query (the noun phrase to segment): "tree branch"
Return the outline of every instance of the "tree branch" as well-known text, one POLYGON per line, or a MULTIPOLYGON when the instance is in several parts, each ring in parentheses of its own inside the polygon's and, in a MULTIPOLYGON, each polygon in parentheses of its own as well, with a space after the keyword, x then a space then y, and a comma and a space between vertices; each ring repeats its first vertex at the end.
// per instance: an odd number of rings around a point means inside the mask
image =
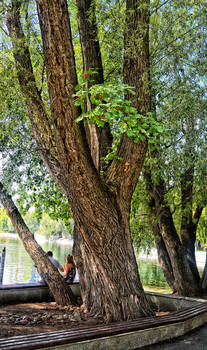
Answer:
POLYGON ((195 212, 193 216, 193 221, 196 226, 196 228, 198 224, 204 208, 204 206, 199 206, 199 204, 196 208, 195 212))
POLYGON ((17 75, 22 93, 24 97, 27 110, 33 132, 38 145, 42 151, 43 156, 47 153, 52 151, 53 163, 56 156, 53 137, 51 129, 49 123, 49 119, 39 91, 36 84, 31 61, 30 56, 29 50, 25 42, 25 37, 21 26, 19 9, 16 9, 14 5, 7 13, 7 27, 12 41, 13 49, 13 53, 15 61, 17 71, 17 75))
MULTIPOLYGON (((62 294, 65 287, 66 296, 68 292, 68 288, 65 284, 65 281, 54 266, 49 260, 46 254, 40 245, 36 241, 33 235, 28 228, 19 212, 10 195, 9 196, 0 181, 0 200, 17 233, 22 241, 25 248, 28 253, 37 266, 39 266, 40 270, 43 274, 46 279, 51 290, 55 298, 58 303, 62 304, 62 294), (53 284, 54 276, 59 280, 59 284, 53 284)), ((67 298, 68 304, 71 304, 71 300, 69 294, 68 294, 67 298)))
MULTIPOLYGON (((86 72, 90 69, 98 73, 92 75, 92 82, 87 82, 86 87, 88 88, 95 84, 101 84, 104 82, 102 62, 100 46, 98 38, 98 32, 96 20, 95 4, 93 0, 76 0, 78 11, 77 18, 78 16, 78 23, 80 38, 81 47, 83 62, 83 72, 87 73, 86 72)), ((108 148, 111 147, 113 138, 111 134, 109 125, 110 124, 106 123, 103 128, 99 128, 95 125, 86 124, 86 133, 91 155, 97 170, 100 171, 105 171, 107 166, 102 159, 106 156, 108 152, 108 148)), ((90 101, 88 97, 85 106, 86 111, 90 110, 94 107, 90 101)))
MULTIPOLYGON (((135 95, 128 93, 125 98, 132 101, 132 106, 136 108, 138 113, 146 115, 145 114, 151 111, 150 77, 149 66, 149 12, 150 0, 143 0, 141 6, 140 1, 134 0, 127 0, 127 14, 126 18, 124 42, 125 48, 123 73, 124 75, 124 83, 135 88, 135 95), (139 31, 141 27, 143 31, 139 31)), ((120 143, 117 154, 120 158, 124 159, 121 161, 116 159, 113 161, 108 173, 107 183, 113 184, 115 192, 119 197, 126 210, 130 209, 131 198, 138 180, 146 154, 147 148, 147 139, 136 143, 125 135, 124 135, 120 143)))

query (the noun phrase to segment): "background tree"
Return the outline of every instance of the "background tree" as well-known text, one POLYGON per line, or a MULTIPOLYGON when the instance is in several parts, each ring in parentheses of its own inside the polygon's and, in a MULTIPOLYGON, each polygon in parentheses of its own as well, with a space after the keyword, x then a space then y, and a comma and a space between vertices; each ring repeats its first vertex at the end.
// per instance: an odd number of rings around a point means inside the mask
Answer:
POLYGON ((151 249, 155 247, 154 238, 152 227, 151 213, 146 199, 149 195, 146 186, 146 182, 142 176, 140 179, 132 198, 131 206, 130 221, 130 226, 133 244, 137 253, 143 251, 150 255, 151 249))
POLYGON ((7 232, 9 231, 8 218, 4 209, 2 207, 0 210, 0 231, 3 232, 7 232))
MULTIPOLYGON (((196 2, 191 3, 191 15, 189 16, 187 4, 174 2, 174 4, 169 4, 162 8, 162 25, 158 27, 169 35, 162 35, 155 37, 154 58, 156 62, 157 49, 162 48, 162 55, 159 64, 154 66, 153 75, 156 78, 154 85, 157 106, 157 117, 161 118, 170 132, 160 151, 152 154, 145 168, 145 176, 150 197, 149 204, 154 219, 152 223, 160 261, 165 277, 172 288, 180 294, 187 295, 195 295, 203 292, 201 286, 200 279, 195 258, 195 244, 199 221, 206 204, 206 165, 203 161, 206 157, 206 101, 204 83, 204 72, 202 63, 205 55, 203 45, 203 41, 206 36, 206 30, 204 18, 205 9, 196 2), (156 44, 159 40, 159 45, 156 49, 156 44), (161 77, 157 80, 157 74, 161 77), (159 81, 159 85, 155 84, 159 81)), ((157 18, 154 22, 155 26, 161 19, 157 18)))
MULTIPOLYGON (((71 237, 72 235, 73 230, 71 226, 71 231, 68 231, 65 225, 64 224, 63 220, 59 219, 60 220, 54 220, 50 218, 48 214, 44 213, 43 214, 42 218, 40 222, 40 227, 37 233, 40 232, 47 238, 52 236, 67 237, 71 237)), ((71 222, 68 222, 68 227, 70 223, 71 222)), ((72 222, 71 225, 72 227, 72 222)))

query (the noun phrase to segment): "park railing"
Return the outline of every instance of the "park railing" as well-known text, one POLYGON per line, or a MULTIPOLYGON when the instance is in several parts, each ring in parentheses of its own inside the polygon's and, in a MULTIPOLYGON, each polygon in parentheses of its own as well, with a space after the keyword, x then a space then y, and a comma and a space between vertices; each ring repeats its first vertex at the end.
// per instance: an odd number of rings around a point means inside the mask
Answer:
POLYGON ((4 283, 3 282, 4 267, 5 259, 6 252, 6 248, 5 246, 0 254, 0 284, 4 283))

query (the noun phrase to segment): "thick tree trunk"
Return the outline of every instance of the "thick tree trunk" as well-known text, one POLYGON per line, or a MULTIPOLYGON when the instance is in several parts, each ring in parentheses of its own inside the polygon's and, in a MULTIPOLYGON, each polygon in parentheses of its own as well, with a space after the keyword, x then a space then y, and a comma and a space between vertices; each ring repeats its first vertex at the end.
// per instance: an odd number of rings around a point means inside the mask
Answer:
MULTIPOLYGON (((130 203, 146 154, 147 141, 135 143, 124 136, 117 153, 123 160, 114 159, 104 179, 100 177, 89 149, 83 124, 74 122, 81 112, 74 104, 73 96, 77 82, 74 57, 67 4, 67 0, 36 0, 42 36, 52 117, 52 124, 49 125, 50 118, 42 113, 42 102, 39 94, 35 100, 27 93, 28 83, 23 74, 19 74, 19 79, 25 99, 30 120, 43 158, 52 176, 67 198, 71 209, 76 229, 81 239, 79 246, 80 258, 77 262, 82 268, 83 273, 80 277, 84 306, 93 313, 101 312, 106 315, 106 320, 124 320, 153 314, 146 299, 140 280, 131 240, 129 225, 130 203), (126 171, 125 163, 131 164, 126 171), (46 133, 44 127, 47 126, 46 133)), ((127 83, 134 86, 137 93, 136 97, 141 94, 140 101, 134 101, 134 105, 139 107, 139 112, 146 113, 150 111, 150 104, 149 83, 143 82, 141 78, 135 80, 136 70, 136 56, 139 62, 139 72, 149 82, 148 52, 143 54, 148 42, 148 24, 145 33, 146 39, 142 51, 138 48, 130 54, 130 50, 126 50, 127 63, 125 67, 125 78, 127 74, 126 67, 134 71, 127 83)), ((14 50, 22 49, 15 56, 18 72, 22 73, 21 68, 23 64, 25 70, 30 69, 30 80, 32 76, 31 66, 27 66, 29 52, 25 51, 24 46, 14 50)), ((20 27, 19 15, 18 11, 8 16, 8 25, 14 44, 20 27)), ((148 9, 146 18, 145 10, 139 9, 140 1, 128 2, 128 13, 133 4, 132 12, 136 15, 138 10, 141 25, 149 20, 148 9)), ((127 34, 127 41, 132 35, 131 44, 135 38, 139 22, 135 22, 136 32, 134 34, 132 26, 127 34)), ((35 85, 33 78, 30 90, 35 85)), ((23 35, 21 31, 21 42, 23 46, 23 35)))
POLYGON ((166 281, 172 289, 173 293, 177 292, 176 287, 175 279, 174 277, 173 270, 169 255, 165 246, 164 240, 160 234, 159 224, 158 226, 156 223, 152 223, 153 233, 154 231, 155 242, 157 250, 158 258, 160 266, 166 281))
POLYGON ((207 288, 207 249, 206 252, 206 258, 205 265, 203 270, 202 279, 201 277, 200 284, 201 286, 206 292, 207 288))
POLYGON ((81 250, 81 254, 77 253, 75 254, 84 260, 77 260, 79 267, 82 263, 82 277, 80 281, 83 303, 82 307, 87 311, 90 310, 91 315, 105 314, 107 322, 114 320, 126 320, 146 316, 152 314, 146 303, 144 292, 140 287, 140 281, 138 275, 137 266, 132 248, 130 252, 125 239, 118 243, 115 238, 110 254, 106 253, 105 255, 101 254, 101 260, 92 250, 87 247, 83 247, 83 240, 79 241, 75 249, 81 250), (125 258, 127 255, 131 262, 130 265, 125 258), (91 274, 87 273, 90 268, 91 274), (123 245, 125 245, 125 250, 123 249, 123 245))
POLYGON ((153 191, 153 185, 150 174, 150 171, 145 169, 144 172, 144 176, 147 183, 147 185, 149 193, 149 198, 147 201, 151 214, 151 224, 157 250, 158 258, 160 265, 162 271, 165 278, 165 279, 174 292, 176 292, 176 283, 173 272, 173 269, 169 255, 166 248, 165 243, 161 234, 160 230, 160 226, 157 220, 156 213, 155 196, 152 195, 153 191))
POLYGON ((17 208, 11 198, 6 192, 0 182, 0 201, 4 207, 5 210, 19 236, 23 243, 26 250, 43 275, 57 303, 61 305, 69 305, 76 300, 75 299, 71 290, 69 286, 66 284, 64 279, 48 258, 47 254, 43 250, 41 246, 35 241, 33 234, 29 230, 21 216, 17 208))
POLYGON ((185 143, 185 150, 184 157, 186 157, 187 163, 185 167, 181 176, 181 200, 182 206, 181 229, 181 237, 183 249, 188 261, 190 267, 195 279, 199 284, 200 278, 196 262, 195 253, 195 249, 196 233, 197 227, 200 217, 202 213, 202 207, 198 206, 193 217, 193 194, 194 178, 195 160, 194 153, 196 152, 194 144, 192 141, 192 137, 195 128, 194 124, 194 120, 187 115, 186 118, 185 143))
POLYGON ((184 253, 187 257, 188 263, 195 278, 199 284, 200 277, 197 266, 195 255, 195 250, 196 232, 199 219, 202 212, 202 208, 199 213, 198 207, 195 214, 197 216, 197 220, 195 215, 193 219, 192 211, 193 193, 194 167, 190 167, 183 173, 181 181, 181 191, 182 209, 181 232, 181 236, 184 253))
POLYGON ((82 297, 84 301, 86 309, 91 310, 92 313, 105 313, 108 321, 138 317, 151 314, 145 298, 144 292, 140 282, 129 230, 127 231, 121 215, 113 197, 108 197, 107 192, 101 194, 93 193, 97 196, 96 201, 95 217, 86 201, 81 204, 87 209, 85 214, 75 211, 73 215, 78 233, 82 236, 82 241, 77 245, 82 254, 75 254, 80 256, 80 260, 76 261, 81 267, 82 275, 80 280, 82 292, 82 297), (88 275, 88 269, 90 269, 90 273, 88 275))
MULTIPOLYGON (((82 295, 86 308, 91 310, 91 312, 96 313, 103 309, 104 304, 106 304, 106 296, 111 294, 108 288, 109 280, 108 280, 106 285, 102 285, 103 281, 96 277, 97 271, 91 275, 89 269, 91 258, 91 247, 89 250, 83 239, 82 242, 79 242, 79 254, 76 253, 76 257, 78 255, 81 257, 77 260, 80 261, 81 270, 83 273, 81 280, 83 294, 82 295), (97 289, 107 290, 104 293, 105 297, 97 295, 97 289), (91 280, 96 283, 90 283, 91 280)), ((93 21, 88 20, 88 16, 87 11, 91 5, 90 1, 82 2, 84 1, 77 1, 78 8, 79 12, 79 21, 80 35, 82 49, 82 53, 84 57, 84 69, 86 70, 92 67, 96 68, 96 70, 100 72, 102 71, 101 66, 98 59, 100 55, 97 44, 94 48, 93 43, 97 43, 97 35, 96 26, 92 26, 95 21, 93 16, 93 21), (94 52, 97 50, 99 56, 95 62, 92 60, 91 62, 91 56, 87 54, 90 50, 94 52), (87 28, 87 30, 83 30, 83 28, 87 28)), ((123 173, 124 169, 121 171, 125 178, 120 184, 113 178, 114 172, 110 172, 106 183, 113 183, 112 190, 113 193, 122 193, 121 198, 118 198, 118 207, 123 211, 124 225, 128 225, 129 219, 130 196, 121 188, 119 186, 125 183, 126 191, 127 193, 128 183, 126 186, 126 179, 132 180, 128 174, 123 173), (127 211, 129 213, 126 215, 127 211)), ((125 159, 132 159, 131 155, 135 153, 135 157, 139 159, 139 164, 137 164, 135 175, 136 177, 138 175, 137 171, 140 172, 140 165, 143 161, 145 156, 146 150, 146 142, 142 144, 134 145, 132 142, 125 140, 129 144, 127 152, 125 152, 121 146, 119 154, 125 159), (137 156, 137 152, 139 152, 139 158, 137 156), (140 152, 140 148, 142 148, 142 152, 140 152)), ((123 319, 127 318, 124 302, 121 302, 122 298, 121 293, 119 296, 121 310, 117 313, 116 309, 113 310, 112 304, 110 308, 107 305, 107 313, 104 306, 108 319, 114 317, 114 319, 118 319, 118 313, 123 315, 120 317, 123 319), (111 309, 111 315, 110 314, 109 309, 111 309), (116 316, 111 316, 113 314, 116 316)), ((132 318, 136 317, 136 314, 140 316, 143 313, 137 312, 136 307, 130 306, 128 312, 128 317, 132 318)), ((130 260, 133 261, 134 268, 137 275, 137 270, 136 263, 133 250, 130 244, 131 255, 130 260)), ((111 252, 109 253, 107 248, 107 256, 103 252, 102 255, 104 256, 104 260, 110 260, 111 252)), ((129 276, 129 271, 125 271, 124 267, 122 267, 121 270, 123 274, 129 276)), ((119 236, 119 245, 120 247, 126 244, 120 240, 120 234, 119 236)), ((125 293, 129 295, 131 290, 127 286, 125 293)), ((103 140, 110 140, 107 132, 103 140)), ((139 287, 140 291, 138 293, 142 299, 142 295, 143 291, 139 287)), ((117 227, 114 231, 118 231, 123 230, 123 226, 122 228, 117 227)), ((116 271, 115 266, 113 261, 113 269, 115 275, 116 271)), ((105 150, 110 144, 110 142, 106 142, 105 150)), ((106 228, 106 222, 104 230, 110 231, 110 227, 106 228)), ((128 232, 128 239, 131 243, 129 229, 128 232)), ((94 257, 94 268, 97 263, 96 259, 94 257)), ((132 84, 137 87, 137 83, 131 82, 132 84)), ((123 287, 118 289, 122 290, 124 287, 124 281, 123 283, 123 287)), ((101 146, 105 145, 104 144, 102 139, 101 146)), ((131 191, 133 191, 133 184, 131 187, 131 191)), ((112 254, 111 258, 116 260, 112 254)), ((144 311, 143 314, 144 314, 150 311, 144 311)), ((142 110, 146 113, 146 108, 142 110)), ((103 247, 105 252, 107 247, 103 247)), ((146 95, 149 96, 148 92, 147 90, 146 95)), ((133 163, 136 165, 136 159, 133 163)), ((146 306, 142 308, 147 310, 146 306)), ((131 184, 135 183, 131 180, 131 184)), ((116 302, 114 298, 115 304, 117 304, 117 300, 116 302)), ((136 57, 133 61, 136 62, 136 57)), ((123 168, 123 163, 120 167, 123 168)), ((148 109, 150 106, 148 103, 148 109)), ((131 69, 135 67, 130 67, 131 69)), ((101 76, 99 80, 101 81, 101 76)), ((127 259, 130 257, 128 255, 127 259)), ((132 277, 134 275, 131 273, 132 277)), ((143 68, 146 70, 146 67, 143 68)), ((113 166, 110 168, 113 169, 113 166)), ((129 78, 128 84, 130 80, 129 78)), ((104 155, 102 151, 101 153, 104 155)), ((109 190, 111 190, 109 186, 109 190)), ((115 256, 118 254, 117 252, 115 256)), ((117 273, 118 273, 119 267, 117 273)))
POLYGON ((159 183, 153 184, 150 171, 148 168, 144 173, 146 179, 151 200, 149 204, 152 214, 157 219, 161 235, 165 245, 171 263, 174 279, 175 281, 174 288, 180 295, 193 296, 200 295, 202 292, 192 272, 188 263, 186 252, 179 238, 175 228, 170 208, 166 202, 165 195, 166 194, 164 182, 160 179, 159 183))
POLYGON ((174 276, 176 284, 176 288, 177 292, 181 295, 190 296, 194 296, 199 295, 201 291, 196 281, 188 264, 187 257, 184 252, 173 223, 170 211, 166 210, 160 217, 161 233, 167 250, 171 261, 174 276))
POLYGON ((145 175, 151 199, 149 204, 152 214, 156 217, 164 243, 169 255, 171 264, 173 269, 173 273, 175 280, 176 289, 179 294, 193 296, 202 294, 203 290, 200 286, 200 278, 196 262, 195 253, 195 243, 197 226, 202 213, 203 208, 198 206, 193 217, 193 204, 194 165, 194 143, 191 139, 194 128, 193 120, 187 117, 186 119, 185 142, 185 150, 184 155, 188 161, 183 170, 180 183, 181 191, 181 219, 180 234, 181 238, 179 239, 173 220, 173 217, 169 206, 166 199, 166 189, 164 181, 162 179, 156 180, 157 182, 153 183, 150 169, 146 170, 145 175))
POLYGON ((201 282, 200 281, 200 277, 196 261, 195 250, 196 230, 194 230, 194 225, 192 222, 192 225, 182 226, 181 237, 182 237, 182 241, 183 251, 186 257, 191 270, 197 283, 201 282))
POLYGON ((151 100, 150 77, 149 47, 149 27, 150 5, 150 0, 141 1, 139 0, 127 0, 126 5, 126 22, 124 40, 125 49, 124 56, 124 83, 128 84, 135 87, 136 95, 128 94, 127 98, 131 100, 140 114, 145 114, 151 111, 151 100))
MULTIPOLYGON (((88 88, 95 84, 102 84, 104 81, 103 70, 100 46, 98 38, 98 32, 96 20, 95 2, 92 0, 76 0, 78 12, 77 11, 78 25, 80 38, 81 48, 83 63, 83 72, 87 72, 89 69, 97 73, 90 76, 92 81, 86 82, 86 88, 88 88)), ((103 159, 108 153, 108 150, 112 145, 113 140, 108 123, 106 123, 103 128, 97 127, 97 125, 91 124, 86 124, 86 131, 87 139, 92 158, 94 162, 96 168, 100 173, 106 171, 106 164, 103 159)), ((92 110, 93 106, 88 96, 85 105, 85 111, 92 110)))

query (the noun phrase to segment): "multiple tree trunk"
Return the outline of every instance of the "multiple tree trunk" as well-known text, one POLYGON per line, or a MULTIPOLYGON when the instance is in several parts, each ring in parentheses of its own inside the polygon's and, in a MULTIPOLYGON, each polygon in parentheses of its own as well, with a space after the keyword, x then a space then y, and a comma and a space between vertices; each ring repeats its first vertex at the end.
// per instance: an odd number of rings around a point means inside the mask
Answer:
MULTIPOLYGON (((93 314, 105 314, 108 321, 130 319, 142 316, 152 315, 141 284, 131 239, 129 223, 131 199, 146 155, 147 140, 135 143, 124 134, 116 154, 123 160, 114 159, 109 169, 105 169, 105 176, 99 176, 102 165, 100 159, 112 141, 108 124, 102 129, 95 126, 86 129, 83 124, 74 122, 81 112, 80 108, 75 106, 73 97, 77 80, 67 0, 36 0, 38 14, 42 37, 50 103, 51 116, 47 114, 41 95, 37 88, 28 49, 21 26, 19 2, 12 1, 12 5, 7 15, 7 25, 13 45, 18 78, 25 102, 33 133, 43 159, 51 175, 68 200, 76 228, 77 240, 75 250, 80 279, 83 306, 93 314)), ((149 61, 149 0, 128 0, 126 7, 125 52, 123 77, 125 83, 135 87, 136 96, 127 96, 140 113, 145 114, 151 111, 150 94, 149 61)), ((94 2, 89 0, 77 0, 79 27, 84 71, 90 68, 98 71, 97 82, 103 83, 103 73, 96 26, 94 2), (92 22, 88 19, 89 9, 92 22)), ((88 102, 85 108, 92 108, 88 102)), ((32 245, 28 249, 31 256, 32 245)))
POLYGON ((166 200, 166 193, 164 181, 160 180, 158 184, 154 184, 150 175, 150 171, 145 171, 145 178, 147 182, 150 197, 149 206, 151 211, 152 217, 156 218, 152 224, 160 263, 162 269, 165 277, 172 289, 180 295, 191 296, 197 296, 202 294, 202 289, 199 283, 199 276, 195 260, 195 242, 196 222, 192 219, 193 226, 187 233, 189 238, 187 242, 185 241, 186 233, 183 237, 183 232, 181 232, 181 240, 175 227, 171 210, 166 200))
POLYGON ((204 268, 204 277, 200 279, 195 257, 195 247, 196 233, 198 225, 204 206, 198 204, 194 212, 193 210, 193 197, 194 175, 195 167, 194 154, 195 150, 191 138, 194 131, 193 121, 186 117, 185 144, 183 157, 187 157, 186 167, 182 172, 180 181, 181 197, 181 212, 180 235, 179 235, 175 226, 171 209, 167 199, 167 189, 164 181, 161 177, 154 182, 152 179, 152 172, 149 167, 145 169, 144 174, 146 180, 150 198, 149 205, 152 215, 157 220, 153 224, 153 231, 155 235, 155 239, 159 258, 163 272, 168 283, 174 291, 181 295, 190 296, 195 296, 202 295, 206 288, 203 282, 205 278, 206 272, 204 268))
MULTIPOLYGON (((12 42, 18 79, 24 98, 33 133, 43 159, 51 175, 68 200, 75 225, 75 241, 74 252, 79 272, 83 307, 92 314, 105 314, 108 321, 132 319, 152 314, 147 301, 141 284, 131 239, 129 222, 131 199, 140 174, 147 150, 147 140, 136 143, 124 134, 116 152, 120 160, 114 158, 109 168, 102 159, 113 141, 108 123, 102 128, 92 125, 74 122, 81 112, 80 107, 75 106, 73 97, 77 83, 77 77, 68 9, 66 0, 36 0, 42 39, 47 78, 51 116, 47 111, 36 83, 29 52, 20 21, 20 2, 12 1, 12 5, 7 13, 7 25, 12 42)), ((194 170, 192 163, 183 173, 181 184, 182 215, 180 237, 175 227, 171 210, 166 198, 166 188, 163 180, 153 183, 151 170, 146 168, 144 174, 150 195, 149 206, 153 217, 157 217, 152 223, 159 259, 165 278, 173 290, 181 295, 192 296, 201 295, 207 284, 206 274, 200 279, 195 259, 195 246, 196 230, 203 208, 199 206, 192 215, 192 201, 194 170)), ((146 115, 151 109, 149 62, 149 12, 150 0, 126 0, 126 18, 124 38, 124 53, 123 82, 135 87, 135 95, 129 94, 125 97, 131 100, 138 113, 146 115)), ((99 84, 104 83, 104 76, 96 20, 94 0, 77 0, 78 22, 84 73, 91 69, 97 72, 93 77, 94 83, 99 84)), ((0 196, 15 227, 32 259, 39 262, 43 273, 59 304, 70 304, 73 297, 52 265, 47 269, 48 259, 20 218, 16 208, 1 187, 0 196)), ((85 112, 93 107, 89 99, 85 99, 85 112)), ((187 138, 186 140, 186 152, 192 152, 187 138)), ((193 126, 186 123, 188 129, 193 126)))

